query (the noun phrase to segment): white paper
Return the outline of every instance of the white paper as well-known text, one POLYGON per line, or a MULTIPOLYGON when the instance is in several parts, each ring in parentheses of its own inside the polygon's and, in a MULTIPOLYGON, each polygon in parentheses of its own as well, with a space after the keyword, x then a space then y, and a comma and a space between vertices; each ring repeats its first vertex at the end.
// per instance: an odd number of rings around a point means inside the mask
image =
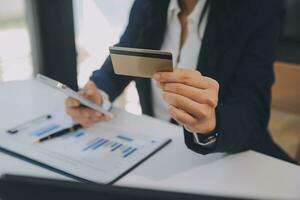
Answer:
POLYGON ((168 141, 168 138, 160 138, 151 135, 143 134, 142 130, 131 131, 131 132, 126 131, 126 124, 119 126, 113 122, 101 122, 90 128, 76 131, 57 138, 46 141, 42 143, 34 143, 37 139, 72 125, 72 121, 63 113, 61 112, 53 115, 52 119, 47 120, 40 124, 15 134, 1 133, 0 138, 0 146, 4 148, 33 159, 50 166, 61 170, 75 176, 91 181, 99 183, 109 183, 115 179, 149 155, 168 141))

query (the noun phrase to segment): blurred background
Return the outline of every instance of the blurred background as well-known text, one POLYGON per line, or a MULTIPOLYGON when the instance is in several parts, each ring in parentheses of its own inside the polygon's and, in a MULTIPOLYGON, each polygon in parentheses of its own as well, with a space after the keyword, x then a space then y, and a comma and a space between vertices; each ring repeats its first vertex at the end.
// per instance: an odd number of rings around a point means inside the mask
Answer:
MULTIPOLYGON (((74 21, 69 23, 74 24, 75 44, 77 55, 77 64, 76 62, 78 86, 83 87, 94 70, 99 69, 108 55, 108 47, 118 42, 120 36, 123 32, 126 26, 133 0, 120 1, 118 0, 73 0, 71 5, 73 10, 74 21)), ((0 81, 24 80, 34 77, 35 72, 40 71, 35 69, 33 57, 39 55, 33 55, 35 43, 35 39, 36 35, 32 29, 36 29, 34 24, 37 19, 32 19, 33 9, 35 2, 26 0, 0 0, 0 81)), ((125 94, 114 103, 118 106, 124 108, 128 111, 137 114, 141 114, 141 110, 138 103, 138 96, 133 82, 126 90, 125 94)), ((54 21, 53 28, 58 28, 56 23, 60 21, 54 21)), ((60 6, 65 6, 57 1, 53 1, 60 6)), ((53 37, 46 33, 46 36, 53 37)))
MULTIPOLYGON (((108 47, 116 43, 123 32, 126 25, 133 0, 12 0, 0 0, 0 81, 11 81, 31 79, 39 72, 61 81, 75 88, 84 86, 93 70, 100 68, 108 54, 108 47)), ((287 151, 291 156, 300 160, 300 0, 284 0, 287 12, 284 24, 281 31, 277 53, 277 61, 275 65, 276 80, 272 92, 273 98, 270 125, 270 130, 275 141, 287 151)), ((138 97, 134 83, 131 83, 126 89, 123 95, 115 101, 114 105, 123 108, 132 113, 141 114, 138 97)))

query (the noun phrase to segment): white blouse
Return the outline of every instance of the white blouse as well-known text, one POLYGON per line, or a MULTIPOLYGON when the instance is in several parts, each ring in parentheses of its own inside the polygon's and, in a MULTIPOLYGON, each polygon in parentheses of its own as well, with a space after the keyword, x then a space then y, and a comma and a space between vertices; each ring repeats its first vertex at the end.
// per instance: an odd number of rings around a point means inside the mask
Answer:
MULTIPOLYGON (((191 12, 187 18, 187 25, 188 33, 185 42, 180 51, 181 25, 178 16, 180 12, 180 8, 177 0, 171 0, 169 6, 167 16, 167 24, 166 31, 161 49, 163 51, 171 52, 173 56, 173 66, 176 68, 196 69, 198 62, 198 58, 202 44, 202 40, 204 35, 208 14, 206 12, 199 27, 199 23, 200 17, 205 5, 206 0, 199 0, 192 12, 191 12), (180 53, 180 59, 178 63, 177 62, 180 53)), ((152 79, 151 83, 152 93, 152 99, 154 112, 154 116, 162 120, 169 121, 171 118, 167 110, 168 106, 163 98, 161 89, 156 86, 154 81, 152 79)))

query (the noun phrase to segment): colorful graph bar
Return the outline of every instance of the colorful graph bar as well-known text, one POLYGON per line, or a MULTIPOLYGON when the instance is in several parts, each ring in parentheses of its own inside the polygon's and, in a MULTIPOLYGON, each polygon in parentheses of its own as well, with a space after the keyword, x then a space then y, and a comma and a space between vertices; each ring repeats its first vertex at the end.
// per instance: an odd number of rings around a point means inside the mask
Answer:
POLYGON ((124 155, 122 156, 125 158, 132 154, 133 153, 138 149, 136 148, 135 148, 131 150, 124 155))
POLYGON ((127 141, 131 142, 132 140, 133 142, 133 139, 122 135, 118 135, 117 138, 127 141))
POLYGON ((110 146, 113 147, 114 147, 120 143, 115 142, 110 146))
POLYGON ((108 142, 108 140, 104 140, 106 139, 102 140, 103 141, 99 142, 92 147, 92 150, 94 150, 98 148, 108 142))
MULTIPOLYGON (((120 153, 122 157, 126 158, 131 155, 136 151, 139 150, 135 147, 134 147, 122 144, 123 143, 112 141, 114 140, 110 140, 103 138, 98 137, 94 139, 87 143, 83 151, 90 150, 95 150, 99 148, 110 150, 110 152, 118 152, 120 153)), ((80 133, 74 133, 74 135, 83 135, 80 133)), ((127 142, 127 139, 123 139, 126 140, 127 142)))
POLYGON ((85 132, 79 131, 77 131, 72 134, 76 137, 79 137, 85 134, 83 133, 85 132))
POLYGON ((110 146, 110 145, 115 142, 112 141, 110 141, 106 143, 102 146, 105 147, 110 146))
POLYGON ((126 149, 122 152, 125 153, 132 149, 132 147, 130 147, 126 149))
POLYGON ((122 146, 122 144, 118 144, 117 146, 111 149, 112 152, 116 150, 122 146))
POLYGON ((98 144, 100 142, 104 140, 101 138, 96 138, 86 144, 86 147, 82 150, 85 151, 92 148, 93 146, 98 144))

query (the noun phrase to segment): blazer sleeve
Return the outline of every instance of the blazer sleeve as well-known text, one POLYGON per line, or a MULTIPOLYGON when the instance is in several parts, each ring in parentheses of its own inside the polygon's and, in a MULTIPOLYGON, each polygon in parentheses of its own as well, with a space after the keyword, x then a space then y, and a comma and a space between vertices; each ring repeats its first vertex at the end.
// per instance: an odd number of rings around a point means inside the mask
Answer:
MULTIPOLYGON (((112 102, 117 97, 121 94, 124 89, 134 78, 127 76, 116 75, 113 70, 112 63, 110 56, 108 56, 101 68, 93 72, 92 76, 90 78, 97 86, 100 89, 106 92, 109 96, 109 100, 112 102)), ((129 47, 133 47, 136 39, 137 39, 139 33, 138 26, 142 23, 142 19, 144 19, 142 10, 143 2, 142 0, 138 0, 134 2, 134 3, 131 9, 128 24, 124 32, 119 41, 115 46, 129 47)))
POLYGON ((184 129, 185 141, 186 145, 192 150, 199 153, 204 154, 216 152, 223 152, 234 153, 249 149, 260 144, 263 139, 268 137, 267 127, 269 118, 271 95, 271 87, 274 81, 273 65, 275 58, 275 51, 278 37, 284 12, 269 18, 259 25, 249 38, 242 60, 239 66, 234 79, 231 83, 228 94, 223 102, 219 102, 218 108, 216 108, 217 126, 216 130, 219 134, 215 146, 211 148, 202 147, 194 143, 193 135, 184 129))

